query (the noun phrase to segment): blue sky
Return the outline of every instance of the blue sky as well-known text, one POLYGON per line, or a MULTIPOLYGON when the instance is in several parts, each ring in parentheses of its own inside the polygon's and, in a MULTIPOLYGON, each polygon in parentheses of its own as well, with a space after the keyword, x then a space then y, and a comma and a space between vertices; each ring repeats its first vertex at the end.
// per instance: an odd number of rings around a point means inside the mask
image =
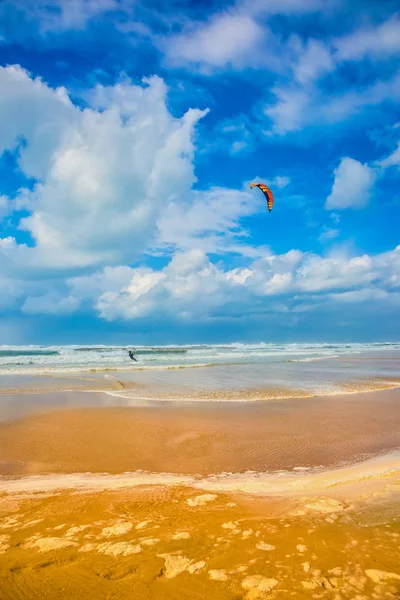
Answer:
POLYGON ((235 2, 135 0, 35 0, 28 2, 3 1, 0 9, 0 343, 162 343, 230 341, 397 340, 400 336, 400 239, 400 15, 397 2, 326 0, 239 0, 235 2), (274 210, 268 214, 261 192, 248 190, 250 181, 268 182, 276 196, 274 210))

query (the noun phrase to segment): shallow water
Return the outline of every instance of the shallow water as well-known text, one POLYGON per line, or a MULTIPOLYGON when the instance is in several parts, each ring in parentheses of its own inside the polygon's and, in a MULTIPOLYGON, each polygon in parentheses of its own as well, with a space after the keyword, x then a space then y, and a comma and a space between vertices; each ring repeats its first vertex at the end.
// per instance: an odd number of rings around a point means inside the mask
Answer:
POLYGON ((42 473, 104 472, 115 473, 142 470, 154 472, 202 474, 232 472, 288 470, 299 467, 330 466, 351 462, 396 449, 400 446, 400 391, 396 390, 330 397, 304 398, 252 403, 188 402, 160 402, 142 407, 137 400, 97 393, 60 392, 53 394, 0 396, 0 473, 11 475, 42 473))
POLYGON ((106 346, 98 347, 63 346, 0 347, 0 392, 56 391, 74 389, 99 389, 117 392, 118 395, 145 400, 160 399, 182 399, 234 400, 236 395, 238 400, 261 399, 299 395, 319 395, 378 389, 397 385, 400 381, 400 344, 274 344, 213 346, 140 347, 136 349, 138 363, 130 361, 126 348, 106 346), (240 392, 249 391, 247 395, 240 392))

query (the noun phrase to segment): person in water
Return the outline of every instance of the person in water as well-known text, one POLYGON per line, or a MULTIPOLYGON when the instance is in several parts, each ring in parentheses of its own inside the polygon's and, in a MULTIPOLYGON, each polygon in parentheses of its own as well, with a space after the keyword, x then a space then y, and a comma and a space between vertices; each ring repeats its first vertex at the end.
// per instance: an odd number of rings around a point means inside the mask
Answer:
POLYGON ((136 359, 132 350, 130 350, 129 349, 128 354, 131 360, 133 360, 133 361, 137 362, 137 359, 136 359))

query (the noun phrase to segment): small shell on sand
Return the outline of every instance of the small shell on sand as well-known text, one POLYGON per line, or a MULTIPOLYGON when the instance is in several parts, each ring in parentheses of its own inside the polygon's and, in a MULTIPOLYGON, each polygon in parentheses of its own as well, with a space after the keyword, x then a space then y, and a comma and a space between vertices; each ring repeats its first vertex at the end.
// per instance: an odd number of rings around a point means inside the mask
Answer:
POLYGON ((195 496, 197 497, 187 499, 186 502, 190 507, 204 506, 207 503, 213 501, 217 498, 217 495, 213 494, 202 494, 204 495, 195 496))
POLYGON ((307 546, 306 546, 302 544, 298 544, 296 547, 296 550, 297 548, 298 552, 303 553, 307 551, 307 546))
POLYGON ((311 571, 311 564, 308 562, 306 562, 302 564, 303 571, 307 573, 311 571))
POLYGON ((256 548, 260 550, 267 551, 271 551, 275 550, 275 546, 266 543, 262 541, 261 541, 256 544, 256 548))
POLYGON ((366 569, 365 573, 372 581, 376 583, 380 583, 384 582, 388 580, 400 580, 400 575, 395 573, 388 572, 380 570, 372 569, 366 569))
POLYGON ((225 570, 211 570, 207 573, 209 573, 209 577, 211 580, 222 581, 226 581, 228 580, 228 576, 225 570))
POLYGON ((172 536, 172 540, 183 540, 188 539, 191 537, 189 532, 178 532, 172 536))

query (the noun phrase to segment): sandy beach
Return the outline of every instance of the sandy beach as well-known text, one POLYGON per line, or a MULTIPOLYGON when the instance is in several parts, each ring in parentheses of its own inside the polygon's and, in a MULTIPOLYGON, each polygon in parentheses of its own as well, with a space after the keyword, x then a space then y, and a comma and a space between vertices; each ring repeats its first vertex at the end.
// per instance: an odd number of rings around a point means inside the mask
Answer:
POLYGON ((111 397, 96 393, 68 392, 38 395, 13 396, 3 403, 3 421, 0 425, 0 559, 1 599, 42 598, 44 588, 48 598, 218 598, 255 600, 273 598, 396 599, 400 592, 400 518, 399 389, 365 393, 250 403, 155 403, 151 406, 109 406, 111 397))
POLYGON ((400 0, 170 0, 0 0, 0 600, 400 600, 400 0))
MULTIPOLYGON (((103 406, 111 398, 100 395, 71 393, 47 398, 47 412, 27 416, 0 424, 0 473, 13 475, 52 473, 99 472, 117 473, 140 470, 181 474, 208 474, 226 472, 289 470, 298 467, 334 466, 392 450, 400 445, 400 431, 399 390, 327 397, 305 398, 260 403, 160 403, 150 407, 117 407, 103 406), (77 408, 79 399, 87 408, 77 408)), ((13 403, 21 404, 19 396, 14 396, 13 403)), ((35 403, 35 396, 30 396, 30 402, 35 403)))

